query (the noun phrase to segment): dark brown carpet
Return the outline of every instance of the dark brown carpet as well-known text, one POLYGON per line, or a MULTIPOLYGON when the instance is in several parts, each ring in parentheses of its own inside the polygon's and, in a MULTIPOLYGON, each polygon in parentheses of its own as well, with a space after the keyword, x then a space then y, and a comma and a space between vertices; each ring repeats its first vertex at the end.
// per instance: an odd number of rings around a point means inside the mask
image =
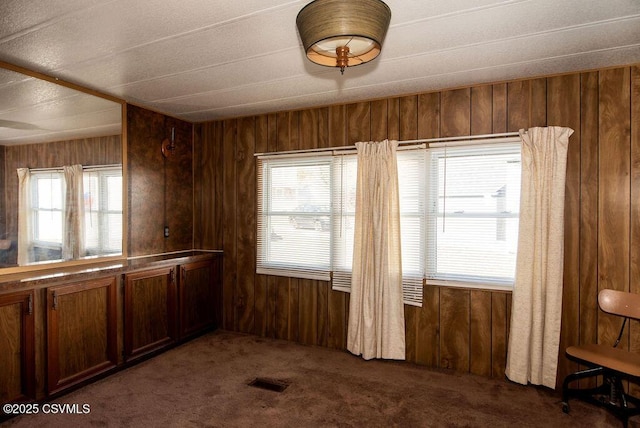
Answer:
POLYGON ((7 427, 101 427, 390 427, 597 427, 622 426, 619 422, 603 410, 575 401, 569 415, 563 413, 558 395, 547 390, 446 371, 437 371, 405 363, 382 361, 366 361, 344 352, 227 332, 219 331, 208 334, 137 365, 57 399, 57 403, 90 404, 90 413, 83 415, 47 415, 23 416, 4 422, 7 427), (255 377, 274 378, 290 384, 282 393, 246 386, 255 377))

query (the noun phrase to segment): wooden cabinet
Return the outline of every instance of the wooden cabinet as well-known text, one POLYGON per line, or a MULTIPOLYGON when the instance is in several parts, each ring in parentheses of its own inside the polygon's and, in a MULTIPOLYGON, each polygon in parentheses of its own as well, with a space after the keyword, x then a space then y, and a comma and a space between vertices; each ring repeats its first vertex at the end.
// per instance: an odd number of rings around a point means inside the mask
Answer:
POLYGON ((124 303, 124 341, 125 359, 129 361, 159 349, 168 345, 175 340, 177 331, 176 267, 172 267, 151 269, 125 274, 124 303))
POLYGON ((28 290, 19 292, 0 295, 0 403, 28 400, 35 398, 35 341, 34 318, 34 290, 28 290))
POLYGON ((47 289, 47 364, 48 370, 47 387, 48 393, 54 393, 115 367, 117 363, 117 342, 116 277, 104 278, 51 287, 47 289))
POLYGON ((212 260, 189 263, 180 266, 179 296, 180 316, 180 338, 188 337, 216 327, 217 294, 220 278, 220 259, 216 258, 212 260))

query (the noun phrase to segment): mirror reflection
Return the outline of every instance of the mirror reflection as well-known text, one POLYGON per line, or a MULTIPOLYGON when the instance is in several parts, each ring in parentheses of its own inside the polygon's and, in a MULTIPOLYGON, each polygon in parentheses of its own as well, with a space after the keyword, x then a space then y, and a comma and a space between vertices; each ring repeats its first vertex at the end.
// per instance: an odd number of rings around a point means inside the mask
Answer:
POLYGON ((0 200, 0 268, 122 254, 123 230, 122 212, 123 204, 122 160, 122 104, 64 86, 6 69, 0 69, 0 188, 2 192, 0 200))

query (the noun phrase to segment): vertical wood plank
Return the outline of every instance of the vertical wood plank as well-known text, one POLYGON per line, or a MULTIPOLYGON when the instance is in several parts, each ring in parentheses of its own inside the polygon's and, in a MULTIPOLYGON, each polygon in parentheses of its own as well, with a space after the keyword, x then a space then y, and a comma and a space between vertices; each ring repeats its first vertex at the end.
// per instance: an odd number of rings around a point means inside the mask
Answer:
POLYGON ((256 243, 255 233, 256 229, 256 189, 255 162, 254 158, 256 133, 254 117, 247 117, 238 120, 237 147, 236 153, 237 185, 237 206, 236 210, 237 232, 237 264, 242 267, 237 273, 236 317, 238 324, 238 330, 245 333, 254 332, 255 300, 256 243))
POLYGON ((498 379, 504 379, 505 373, 508 343, 509 321, 511 316, 510 307, 511 293, 491 292, 491 298, 492 302, 491 307, 492 312, 491 321, 491 331, 492 341, 491 345, 492 349, 491 376, 498 379))
POLYGON ((471 88, 471 135, 489 134, 493 132, 492 130, 493 98, 493 88, 489 85, 482 86, 471 88))
POLYGON ((470 290, 450 288, 445 288, 440 289, 440 367, 465 372, 469 371, 470 335, 470 290))
MULTIPOLYGON (((630 94, 631 98, 630 103, 631 112, 630 116, 631 146, 631 223, 630 249, 631 251, 630 258, 630 274, 631 280, 630 287, 630 291, 634 293, 640 293, 640 251, 639 247, 640 243, 640 66, 634 66, 630 68, 631 86, 630 94)), ((640 352, 640 322, 636 320, 631 320, 630 325, 630 338, 629 351, 636 353, 640 352)), ((640 392, 640 385, 636 380, 629 383, 629 393, 637 397, 640 392)))
POLYGON ((388 100, 387 111, 387 125, 388 137, 389 139, 398 140, 400 139, 400 132, 399 128, 400 124, 400 103, 399 98, 392 98, 388 100))
POLYGON ((436 138, 440 136, 440 93, 427 93, 418 96, 418 101, 417 132, 418 138, 423 139, 436 138))
POLYGON ((580 125, 580 76, 575 74, 552 77, 547 80, 548 95, 547 100, 547 119, 550 124, 571 127, 574 131, 569 141, 566 170, 564 226, 564 260, 562 302, 562 318, 559 350, 557 386, 560 387, 565 376, 577 370, 578 365, 566 357, 563 350, 579 343, 579 306, 580 292, 579 288, 580 268, 580 156, 581 152, 580 125))
POLYGON ((442 111, 441 120, 441 127, 442 137, 450 137, 468 135, 470 134, 470 110, 471 92, 469 88, 455 90, 443 91, 441 95, 441 107, 442 111))
POLYGON ((224 304, 223 313, 223 325, 225 329, 234 331, 238 328, 235 315, 237 276, 237 260, 236 256, 237 244, 236 193, 236 140, 237 124, 236 120, 226 120, 223 124, 224 128, 223 135, 223 149, 224 169, 223 184, 225 191, 223 195, 223 249, 224 253, 223 264, 223 300, 224 304))
POLYGON ((521 81, 511 82, 507 84, 507 132, 515 132, 525 128, 529 128, 530 110, 530 81, 521 81))
MULTIPOLYGON (((581 74, 581 142, 580 167, 581 171, 580 190, 580 267, 579 288, 580 292, 579 313, 579 338, 580 344, 597 343, 597 330, 598 308, 597 298, 598 290, 598 147, 598 72, 581 74)), ((579 383, 582 387, 595 387, 595 382, 586 380, 579 383)))
POLYGON ((490 377, 492 373, 492 295, 491 291, 474 290, 470 290, 470 309, 471 313, 470 318, 470 361, 469 365, 471 373, 484 376, 490 377))
POLYGON ((529 126, 532 127, 538 127, 547 126, 547 78, 531 79, 530 88, 530 99, 529 126))
POLYGON ((350 145, 360 141, 370 141, 371 137, 370 102, 361 102, 359 103, 350 104, 346 106, 347 118, 348 122, 347 123, 347 145, 350 145))
POLYGON ((371 109, 370 113, 371 119, 371 139, 374 141, 381 141, 388 138, 388 121, 387 123, 388 107, 387 100, 371 101, 371 109))
MULTIPOLYGON (((608 288, 629 291, 630 213, 630 141, 629 137, 630 121, 630 68, 602 70, 599 74, 599 139, 598 246, 598 267, 599 289, 608 288)), ((620 326, 620 318, 600 312, 598 322, 598 338, 600 343, 613 343, 620 326)), ((628 339, 624 338, 621 345, 624 349, 628 348, 628 339)))
POLYGON ((492 85, 492 132, 497 133, 503 133, 507 132, 507 84, 498 84, 492 85))

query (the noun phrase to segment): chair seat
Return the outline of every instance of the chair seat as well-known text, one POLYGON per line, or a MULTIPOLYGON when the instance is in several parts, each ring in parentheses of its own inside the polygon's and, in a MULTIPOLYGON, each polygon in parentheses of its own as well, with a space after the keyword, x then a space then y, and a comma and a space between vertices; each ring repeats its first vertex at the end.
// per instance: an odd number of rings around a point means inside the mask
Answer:
POLYGON ((631 352, 605 345, 590 344, 579 346, 572 346, 566 349, 566 353, 570 356, 584 361, 592 365, 599 366, 635 377, 640 377, 640 354, 631 352))

